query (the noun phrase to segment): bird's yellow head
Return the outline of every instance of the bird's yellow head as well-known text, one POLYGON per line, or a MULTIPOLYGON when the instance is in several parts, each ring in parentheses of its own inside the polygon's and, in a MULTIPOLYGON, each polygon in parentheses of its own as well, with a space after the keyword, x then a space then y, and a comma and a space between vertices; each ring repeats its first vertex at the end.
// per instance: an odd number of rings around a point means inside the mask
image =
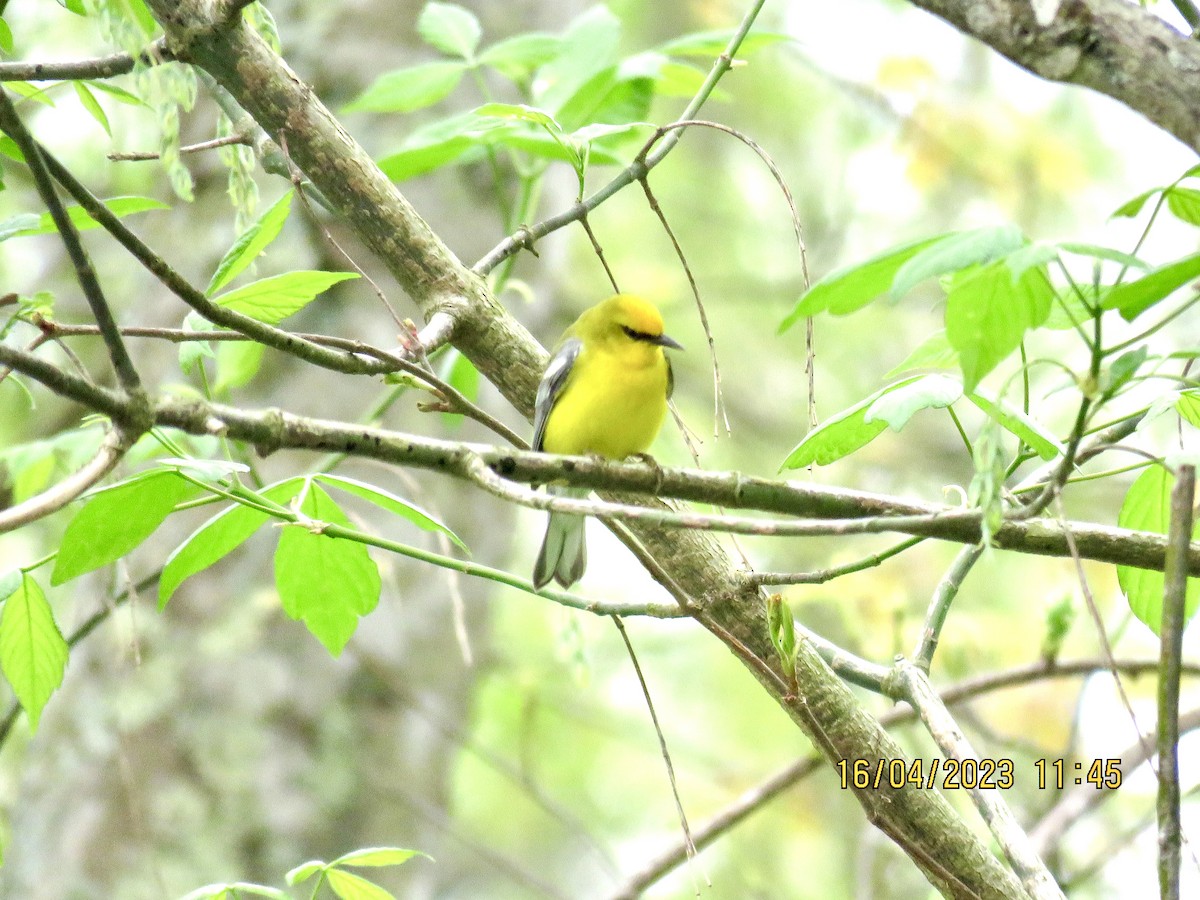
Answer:
POLYGON ((570 331, 586 341, 622 341, 633 340, 653 345, 683 349, 676 341, 664 334, 664 322, 661 314, 654 304, 639 296, 630 294, 617 294, 589 309, 580 317, 570 331))

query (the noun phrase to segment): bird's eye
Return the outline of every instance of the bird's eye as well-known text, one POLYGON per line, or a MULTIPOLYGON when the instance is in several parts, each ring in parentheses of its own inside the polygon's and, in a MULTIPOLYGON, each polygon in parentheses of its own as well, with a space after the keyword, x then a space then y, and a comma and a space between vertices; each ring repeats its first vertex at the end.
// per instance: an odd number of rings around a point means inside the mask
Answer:
POLYGON ((645 341, 650 341, 654 340, 655 336, 648 333, 636 330, 627 326, 622 325, 621 328, 628 337, 634 340, 645 341))

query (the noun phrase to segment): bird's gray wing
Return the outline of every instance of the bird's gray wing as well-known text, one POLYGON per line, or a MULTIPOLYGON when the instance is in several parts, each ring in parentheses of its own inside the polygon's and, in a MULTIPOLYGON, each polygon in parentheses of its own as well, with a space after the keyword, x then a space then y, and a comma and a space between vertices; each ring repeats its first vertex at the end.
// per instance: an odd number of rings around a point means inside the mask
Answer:
POLYGON ((536 394, 534 429, 532 448, 537 451, 542 451, 546 425, 549 415, 566 384, 574 364, 582 349, 582 342, 575 337, 563 342, 551 358, 544 373, 536 394))

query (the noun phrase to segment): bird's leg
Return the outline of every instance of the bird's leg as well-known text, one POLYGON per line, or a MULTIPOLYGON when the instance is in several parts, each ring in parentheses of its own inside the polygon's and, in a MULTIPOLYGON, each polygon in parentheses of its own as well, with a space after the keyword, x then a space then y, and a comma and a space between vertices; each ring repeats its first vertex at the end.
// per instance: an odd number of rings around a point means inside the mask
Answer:
POLYGON ((638 452, 627 458, 630 460, 638 461, 648 466, 654 471, 655 477, 655 482, 653 493, 657 496, 663 486, 665 479, 665 474, 662 467, 651 454, 644 452, 638 452))

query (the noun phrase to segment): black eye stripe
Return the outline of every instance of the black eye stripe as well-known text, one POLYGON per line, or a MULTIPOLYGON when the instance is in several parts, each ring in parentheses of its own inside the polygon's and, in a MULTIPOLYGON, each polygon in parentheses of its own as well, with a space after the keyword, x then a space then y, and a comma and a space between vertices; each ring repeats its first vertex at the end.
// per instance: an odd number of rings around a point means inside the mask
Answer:
POLYGON ((660 336, 636 330, 627 326, 621 325, 622 329, 628 337, 635 340, 657 342, 660 336))

